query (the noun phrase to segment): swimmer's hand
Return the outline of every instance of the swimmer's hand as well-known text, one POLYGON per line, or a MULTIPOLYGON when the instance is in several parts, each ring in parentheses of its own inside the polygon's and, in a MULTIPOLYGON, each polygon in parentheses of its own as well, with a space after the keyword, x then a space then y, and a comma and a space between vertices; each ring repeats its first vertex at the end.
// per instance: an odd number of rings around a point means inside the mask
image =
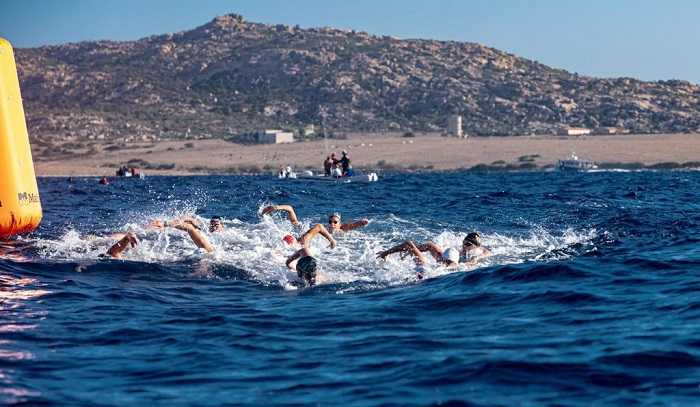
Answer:
POLYGON ((333 249, 336 247, 337 243, 335 239, 331 238, 329 241, 329 246, 332 250, 333 249))
POLYGON ((200 223, 195 220, 191 219, 187 219, 183 220, 184 225, 185 224, 190 225, 193 227, 198 230, 202 230, 201 229, 200 223))
POLYGON ((129 232, 124 236, 123 240, 127 241, 132 248, 137 246, 139 243, 139 241, 135 234, 131 232, 129 232))
POLYGON ((382 251, 377 253, 377 258, 382 260, 386 260, 386 256, 390 253, 387 253, 387 251, 382 251))
POLYGON ((201 226, 198 220, 190 216, 185 216, 179 219, 183 222, 183 223, 192 225, 193 226, 197 229, 201 230, 201 226))
POLYGON ((138 239, 134 233, 128 232, 118 241, 107 250, 107 255, 108 255, 114 258, 121 258, 122 253, 129 247, 136 247, 139 243, 138 239))

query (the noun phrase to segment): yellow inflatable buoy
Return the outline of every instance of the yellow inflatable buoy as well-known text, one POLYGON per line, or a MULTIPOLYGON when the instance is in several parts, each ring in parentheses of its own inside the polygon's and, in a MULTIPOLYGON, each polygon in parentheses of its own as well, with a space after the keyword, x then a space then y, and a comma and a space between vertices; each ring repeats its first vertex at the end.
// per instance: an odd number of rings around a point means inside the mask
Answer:
POLYGON ((11 44, 0 37, 0 239, 6 239, 15 235, 32 231, 39 225, 42 217, 42 211, 33 164, 15 62, 11 44))

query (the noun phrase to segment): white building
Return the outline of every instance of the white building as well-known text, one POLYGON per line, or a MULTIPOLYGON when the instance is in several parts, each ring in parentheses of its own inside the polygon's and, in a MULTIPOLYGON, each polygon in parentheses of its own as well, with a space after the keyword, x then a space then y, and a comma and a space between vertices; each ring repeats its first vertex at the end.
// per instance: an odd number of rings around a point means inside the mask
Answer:
POLYGON ((295 142, 293 133, 280 130, 267 129, 253 132, 240 134, 235 138, 238 142, 249 143, 273 144, 290 143, 295 142))
POLYGON ((448 117, 447 126, 447 131, 448 135, 456 137, 465 137, 463 130, 462 120, 462 116, 458 115, 452 115, 448 117))
POLYGON ((266 130, 257 132, 257 143, 269 144, 294 143, 294 136, 292 132, 287 132, 280 130, 266 130))
POLYGON ((572 127, 567 127, 560 129, 558 133, 561 135, 570 136, 579 136, 590 135, 592 131, 591 130, 586 128, 572 127))

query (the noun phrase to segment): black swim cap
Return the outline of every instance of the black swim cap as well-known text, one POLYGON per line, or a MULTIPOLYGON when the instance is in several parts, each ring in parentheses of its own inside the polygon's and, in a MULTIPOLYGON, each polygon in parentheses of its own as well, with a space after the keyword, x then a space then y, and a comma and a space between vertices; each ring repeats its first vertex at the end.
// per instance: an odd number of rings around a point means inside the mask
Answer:
POLYGON ((467 235, 464 239, 463 244, 465 243, 469 243, 477 247, 481 245, 481 241, 480 236, 477 232, 472 232, 467 235))
POLYGON ((305 256, 298 260, 296 266, 297 273, 298 277, 303 279, 307 284, 311 285, 315 285, 317 263, 315 258, 309 256, 305 256))

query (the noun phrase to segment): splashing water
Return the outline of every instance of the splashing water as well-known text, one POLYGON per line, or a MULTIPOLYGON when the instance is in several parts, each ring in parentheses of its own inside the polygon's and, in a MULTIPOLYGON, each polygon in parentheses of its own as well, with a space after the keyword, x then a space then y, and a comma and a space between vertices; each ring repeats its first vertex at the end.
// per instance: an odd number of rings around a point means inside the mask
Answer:
MULTIPOLYGON (((197 275, 212 278, 218 277, 212 272, 204 272, 208 266, 222 265, 235 267, 245 271, 252 280, 265 284, 277 284, 288 289, 296 289, 290 281, 290 272, 285 265, 286 258, 299 248, 298 244, 288 246, 282 239, 286 234, 298 235, 315 224, 305 219, 297 227, 278 216, 265 216, 255 224, 235 219, 223 219, 224 231, 214 233, 204 232, 216 250, 210 254, 196 248, 185 232, 169 228, 155 230, 147 227, 151 219, 159 217, 144 217, 127 223, 117 230, 135 233, 140 239, 140 245, 125 252, 124 260, 153 263, 174 263, 187 262, 195 267, 197 275)), ((377 259, 377 253, 410 238, 420 242, 431 240, 440 246, 459 248, 466 232, 443 230, 431 238, 431 233, 417 222, 391 214, 371 220, 370 226, 336 236, 338 246, 331 250, 324 239, 318 237, 310 245, 312 251, 321 261, 321 271, 326 277, 326 284, 374 283, 378 287, 417 281, 414 263, 400 256, 391 256, 385 261, 377 259)), ((457 270, 443 268, 427 255, 430 262, 426 278, 433 278, 453 272, 464 272, 483 267, 537 261, 563 260, 584 250, 592 250, 592 241, 598 236, 595 229, 577 232, 570 228, 556 235, 539 226, 522 236, 508 236, 497 233, 482 235, 483 244, 492 249, 493 255, 484 259, 476 265, 463 265, 457 270)), ((41 239, 36 242, 42 257, 58 261, 73 262, 96 262, 122 234, 118 231, 101 235, 85 234, 71 228, 57 239, 41 239)), ((202 224, 208 224, 208 219, 181 210, 172 212, 179 216, 193 216, 202 224)), ((257 210, 259 214, 266 203, 257 210)))

